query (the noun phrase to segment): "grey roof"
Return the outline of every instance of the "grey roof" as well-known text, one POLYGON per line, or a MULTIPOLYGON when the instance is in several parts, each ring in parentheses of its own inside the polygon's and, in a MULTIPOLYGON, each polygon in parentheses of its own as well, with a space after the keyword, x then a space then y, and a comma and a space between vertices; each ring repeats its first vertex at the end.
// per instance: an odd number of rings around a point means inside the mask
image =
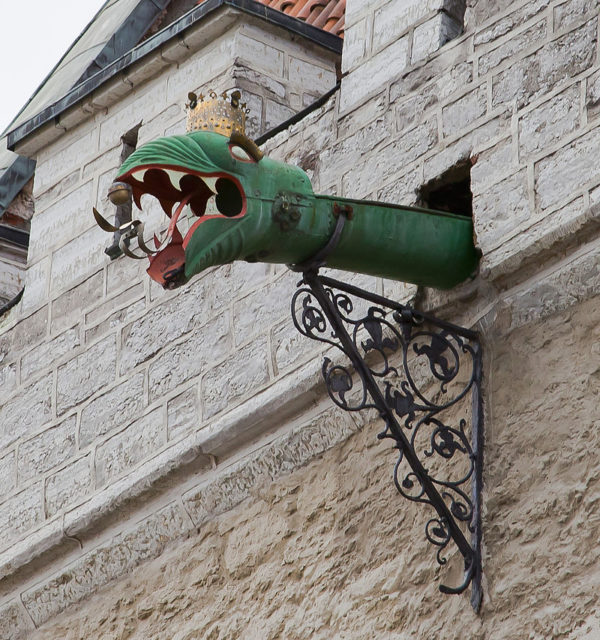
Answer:
MULTIPOLYGON (((100 10, 44 80, 40 86, 5 130, 4 134, 26 122, 57 101, 74 87, 122 55, 136 45, 148 30, 162 10, 169 4, 170 0, 107 0, 100 10)), ((0 215, 32 175, 35 164, 8 150, 6 136, 0 137, 0 215)))

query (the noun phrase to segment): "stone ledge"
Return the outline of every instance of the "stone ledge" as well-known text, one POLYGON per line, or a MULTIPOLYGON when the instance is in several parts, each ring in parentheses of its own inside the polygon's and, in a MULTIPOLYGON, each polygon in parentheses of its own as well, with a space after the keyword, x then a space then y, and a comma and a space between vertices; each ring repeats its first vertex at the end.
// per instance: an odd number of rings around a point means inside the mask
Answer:
POLYGON ((47 555, 70 538, 81 538, 103 528, 124 504, 163 490, 167 479, 177 473, 190 475, 202 468, 206 469, 214 458, 229 456, 253 439, 275 430, 288 419, 315 404, 323 394, 319 362, 313 361, 290 373, 263 391, 216 420, 207 427, 182 439, 136 469, 126 477, 106 488, 77 507, 67 512, 62 519, 55 519, 47 523, 0 555, 0 579, 13 575, 28 564, 47 555))

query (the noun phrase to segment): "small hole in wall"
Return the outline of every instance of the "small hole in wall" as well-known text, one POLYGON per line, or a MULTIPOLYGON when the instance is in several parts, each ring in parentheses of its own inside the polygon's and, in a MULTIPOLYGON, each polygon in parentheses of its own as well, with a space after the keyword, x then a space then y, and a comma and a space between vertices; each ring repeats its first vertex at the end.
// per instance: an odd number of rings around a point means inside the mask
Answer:
POLYGON ((472 218, 473 211, 470 173, 472 164, 470 159, 456 164, 441 175, 422 186, 419 192, 419 204, 427 208, 441 211, 445 211, 472 218))

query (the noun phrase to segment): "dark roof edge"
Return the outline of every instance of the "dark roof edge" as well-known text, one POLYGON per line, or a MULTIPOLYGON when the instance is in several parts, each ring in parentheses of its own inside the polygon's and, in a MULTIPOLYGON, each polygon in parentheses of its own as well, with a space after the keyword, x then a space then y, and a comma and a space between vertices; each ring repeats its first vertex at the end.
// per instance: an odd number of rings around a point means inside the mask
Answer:
POLYGON ((19 155, 16 160, 7 168, 0 178, 0 217, 31 178, 34 174, 36 163, 35 161, 19 155))
POLYGON ((219 8, 229 6, 250 15, 258 17, 308 39, 336 53, 341 53, 343 40, 337 36, 253 0, 207 0, 141 44, 132 49, 109 65, 69 91, 63 98, 48 107, 35 116, 7 134, 7 147, 13 151, 17 144, 43 125, 56 119, 64 111, 89 95, 102 84, 137 61, 157 50, 165 43, 179 36, 192 25, 219 8))
POLYGON ((107 42, 103 48, 89 65, 81 76, 73 85, 76 86, 96 73, 137 45, 160 14, 169 4, 171 0, 141 0, 107 42))

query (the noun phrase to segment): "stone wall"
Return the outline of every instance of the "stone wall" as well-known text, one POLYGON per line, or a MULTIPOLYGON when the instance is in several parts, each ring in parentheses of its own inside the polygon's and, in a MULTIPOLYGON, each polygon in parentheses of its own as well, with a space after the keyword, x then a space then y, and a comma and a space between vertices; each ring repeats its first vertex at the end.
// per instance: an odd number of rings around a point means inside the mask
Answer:
MULTIPOLYGON (((563 0, 468 1, 464 34, 446 44, 438 37, 422 57, 412 58, 419 27, 442 28, 453 3, 349 2, 341 90, 323 107, 265 144, 266 153, 306 168, 317 192, 414 204, 420 187, 460 162, 470 163, 476 241, 483 254, 479 277, 446 293, 345 274, 356 282, 402 301, 410 299, 482 333, 485 352, 486 454, 484 512, 484 604, 478 619, 465 599, 439 595, 435 559, 422 538, 423 514, 398 498, 390 481, 393 454, 375 439, 376 427, 342 415, 327 404, 319 378, 321 351, 297 336, 287 314, 296 276, 279 267, 241 263, 207 272, 174 294, 152 286, 140 266, 123 258, 110 263, 101 252, 108 240, 85 216, 107 187, 117 166, 119 136, 142 118, 141 141, 183 129, 179 95, 168 86, 187 82, 204 57, 195 57, 141 87, 129 98, 69 132, 39 154, 27 297, 5 320, 0 342, 0 376, 8 392, 0 410, 2 430, 0 528, 7 547, 0 555, 0 636, 14 638, 35 627, 34 638, 78 638, 83 633, 105 638, 365 638, 593 638, 598 631, 598 553, 594 537, 599 515, 597 444, 599 247, 598 202, 600 179, 593 157, 597 135, 598 9, 595 3, 563 0), (147 98, 167 92, 170 104, 156 104, 147 98), (101 587, 104 595, 86 600, 101 587)), ((254 83, 247 64, 227 71, 227 77, 254 83)), ((211 46, 232 46, 225 36, 211 46)))

